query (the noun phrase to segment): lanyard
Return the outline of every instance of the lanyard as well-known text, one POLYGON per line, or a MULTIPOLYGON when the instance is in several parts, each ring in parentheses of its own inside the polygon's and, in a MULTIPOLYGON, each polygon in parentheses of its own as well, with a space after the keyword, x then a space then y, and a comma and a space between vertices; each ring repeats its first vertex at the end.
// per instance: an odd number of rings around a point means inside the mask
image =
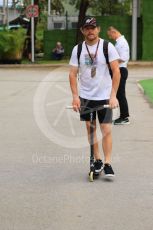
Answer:
POLYGON ((92 55, 90 53, 87 45, 85 41, 85 43, 88 54, 91 60, 92 65, 97 55, 99 45, 100 41, 100 40, 99 38, 98 43, 96 49, 95 55, 92 57, 92 55))

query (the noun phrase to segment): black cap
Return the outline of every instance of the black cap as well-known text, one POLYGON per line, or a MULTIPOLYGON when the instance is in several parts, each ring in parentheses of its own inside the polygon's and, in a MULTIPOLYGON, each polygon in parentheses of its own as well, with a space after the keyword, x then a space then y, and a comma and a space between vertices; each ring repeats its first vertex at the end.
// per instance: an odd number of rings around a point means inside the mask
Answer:
POLYGON ((98 26, 95 18, 93 17, 86 17, 83 22, 82 24, 82 28, 89 26, 97 27, 98 26))

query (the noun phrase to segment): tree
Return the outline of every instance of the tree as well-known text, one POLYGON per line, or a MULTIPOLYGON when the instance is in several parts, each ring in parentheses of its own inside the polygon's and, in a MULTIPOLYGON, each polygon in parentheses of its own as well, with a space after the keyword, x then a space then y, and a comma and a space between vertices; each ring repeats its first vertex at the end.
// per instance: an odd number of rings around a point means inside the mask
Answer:
POLYGON ((79 9, 79 13, 78 22, 76 39, 76 43, 77 43, 83 40, 82 35, 80 31, 80 29, 82 22, 86 15, 87 10, 90 8, 91 8, 94 15, 111 15, 128 14, 130 11, 130 5, 132 1, 133 0, 125 0, 120 2, 117 0, 70 0, 69 3, 73 5, 75 5, 76 9, 79 9))
POLYGON ((81 34, 80 28, 82 24, 84 18, 85 18, 87 10, 88 10, 88 8, 93 6, 93 4, 97 1, 95 0, 70 0, 70 4, 74 4, 73 5, 75 4, 75 7, 80 10, 79 11, 78 21, 77 28, 76 43, 78 43, 82 41, 83 39, 82 32, 81 34))
POLYGON ((86 12, 89 6, 89 0, 81 0, 79 10, 79 14, 77 28, 76 43, 81 42, 83 39, 82 32, 81 34, 80 28, 82 24, 84 17, 85 19, 86 12))
POLYGON ((60 15, 64 12, 64 7, 61 1, 62 0, 53 0, 51 3, 51 8, 54 12, 55 10, 55 14, 60 15))
POLYGON ((76 9, 78 9, 79 11, 80 6, 82 3, 83 2, 88 5, 86 9, 91 8, 92 11, 94 15, 112 15, 125 14, 129 14, 130 10, 130 7, 132 3, 132 0, 98 0, 83 0, 85 1, 79 0, 69 0, 69 3, 73 5, 75 5, 76 9))
POLYGON ((121 2, 114 0, 100 0, 102 1, 97 1, 97 5, 96 3, 92 10, 93 14, 104 15, 120 15, 129 14, 130 12, 130 6, 132 2, 132 0, 128 0, 120 1, 121 2))

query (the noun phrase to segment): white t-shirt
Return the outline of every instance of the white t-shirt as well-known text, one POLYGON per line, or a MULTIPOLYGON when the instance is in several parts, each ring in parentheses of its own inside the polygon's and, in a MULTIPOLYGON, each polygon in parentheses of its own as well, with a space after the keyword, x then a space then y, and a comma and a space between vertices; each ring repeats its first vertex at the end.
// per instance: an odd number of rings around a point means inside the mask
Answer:
POLYGON ((122 67, 127 67, 127 64, 129 60, 129 46, 127 41, 123 35, 119 37, 116 41, 115 47, 120 57, 120 59, 124 61, 125 62, 120 63, 119 66, 122 67))
MULTIPOLYGON (((110 98, 111 91, 112 87, 112 82, 111 78, 103 51, 103 39, 100 39, 100 41, 96 59, 95 62, 96 70, 96 74, 92 79, 91 74, 91 60, 84 42, 83 41, 81 54, 80 56, 79 77, 79 94, 82 98, 90 100, 106 100, 110 98)), ((109 42, 108 49, 109 62, 119 59, 119 56, 115 48, 112 43, 109 42)), ((77 49, 78 45, 73 48, 73 49, 70 61, 69 65, 78 67, 77 49)), ((91 46, 88 45, 88 47, 90 54, 94 56, 96 51, 97 45, 98 44, 95 44, 91 46)))

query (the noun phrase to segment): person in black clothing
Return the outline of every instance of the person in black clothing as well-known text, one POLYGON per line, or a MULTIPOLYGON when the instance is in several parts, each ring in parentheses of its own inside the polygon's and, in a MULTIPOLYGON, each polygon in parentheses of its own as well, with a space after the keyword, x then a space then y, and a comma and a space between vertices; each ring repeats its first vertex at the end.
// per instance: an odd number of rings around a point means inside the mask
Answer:
POLYGON ((116 49, 120 57, 119 61, 120 73, 121 75, 119 87, 117 93, 117 98, 119 102, 120 110, 120 117, 114 121, 115 126, 116 125, 120 125, 129 124, 130 122, 128 116, 129 118, 129 111, 128 104, 126 96, 126 81, 128 77, 128 71, 127 66, 129 59, 129 46, 127 41, 123 35, 115 28, 111 26, 111 27, 108 28, 107 33, 109 38, 114 40, 116 41, 115 46, 116 49))

